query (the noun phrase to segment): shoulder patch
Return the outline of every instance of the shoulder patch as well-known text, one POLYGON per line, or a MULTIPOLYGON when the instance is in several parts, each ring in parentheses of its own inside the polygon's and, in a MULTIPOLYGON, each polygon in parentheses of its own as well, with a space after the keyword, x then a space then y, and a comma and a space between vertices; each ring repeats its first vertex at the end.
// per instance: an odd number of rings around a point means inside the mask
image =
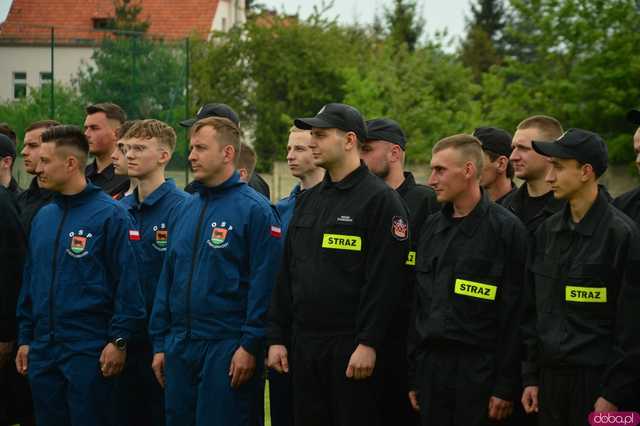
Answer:
POLYGON ((408 237, 408 223, 406 219, 402 217, 398 216, 394 216, 392 219, 391 234, 392 232, 393 237, 400 241, 405 241, 408 237))

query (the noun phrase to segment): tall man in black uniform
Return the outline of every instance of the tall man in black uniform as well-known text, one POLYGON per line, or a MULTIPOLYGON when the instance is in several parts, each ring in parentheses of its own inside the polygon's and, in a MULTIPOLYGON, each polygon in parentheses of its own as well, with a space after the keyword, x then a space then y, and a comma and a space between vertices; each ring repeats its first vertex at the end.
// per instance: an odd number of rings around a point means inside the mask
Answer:
POLYGON ((85 172, 87 179, 111 196, 116 196, 126 191, 129 186, 129 178, 125 175, 116 175, 111 157, 113 153, 117 148, 117 134, 118 130, 126 120, 126 114, 121 107, 113 103, 99 103, 87 107, 84 128, 84 134, 89 142, 90 154, 94 156, 95 160, 87 166, 85 172))
POLYGON ((422 426, 464 426, 485 425, 508 418, 519 395, 518 378, 520 372, 519 327, 522 286, 526 248, 526 231, 520 221, 503 207, 491 201, 479 184, 483 158, 480 141, 470 135, 454 135, 438 142, 433 149, 429 185, 434 188, 439 202, 446 203, 441 211, 428 217, 420 237, 416 260, 417 300, 415 311, 415 332, 411 332, 410 353, 415 370, 410 398, 415 408, 421 410, 422 426))
POLYGON ((25 230, 25 234, 28 236, 32 219, 41 207, 51 202, 54 196, 53 192, 40 187, 36 173, 36 169, 40 160, 39 151, 42 143, 41 138, 42 133, 48 129, 60 124, 54 120, 43 120, 32 123, 25 129, 24 144, 23 148, 21 152, 23 159, 25 171, 30 174, 34 175, 28 188, 17 196, 17 201, 20 212, 21 222, 25 230))
POLYGON ((570 426, 585 425, 590 411, 608 412, 631 407, 633 396, 632 383, 639 377, 640 341, 640 233, 631 219, 609 204, 606 194, 597 184, 597 180, 607 169, 607 148, 601 137, 594 133, 578 129, 570 129, 554 142, 533 142, 533 148, 540 154, 551 158, 552 167, 546 177, 556 197, 567 201, 563 209, 546 220, 536 232, 529 258, 524 333, 526 352, 523 379, 525 387, 522 398, 526 411, 539 411, 539 425, 552 426, 570 426))
POLYGON ((415 279, 413 268, 415 264, 415 251, 422 224, 428 215, 439 209, 434 192, 431 188, 416 183, 412 173, 404 171, 406 136, 397 122, 387 118, 367 120, 367 138, 361 149, 360 156, 371 172, 384 180, 389 186, 397 191, 406 203, 410 214, 411 248, 406 263, 409 268, 409 284, 402 298, 402 303, 397 306, 388 336, 388 341, 383 347, 390 352, 383 357, 386 362, 379 365, 378 370, 382 377, 382 424, 392 424, 401 425, 418 424, 419 417, 406 398, 406 392, 408 388, 406 342, 411 301, 414 297, 415 279))
MULTIPOLYGON (((614 200, 613 204, 634 220, 636 224, 640 224, 640 187, 638 187, 621 195, 614 200)), ((640 170, 640 109, 631 109, 627 115, 627 120, 636 126, 638 126, 633 137, 633 146, 636 157, 635 162, 639 172, 640 170)))
POLYGON ((269 367, 281 372, 288 369, 290 356, 294 395, 294 423, 307 426, 333 426, 380 425, 379 404, 376 400, 376 366, 395 310, 406 285, 404 264, 409 250, 409 227, 406 210, 399 195, 371 173, 359 158, 359 146, 366 138, 366 128, 363 118, 355 108, 342 104, 332 103, 324 106, 315 117, 295 120, 295 127, 312 130, 311 148, 315 163, 328 170, 323 181, 300 195, 288 230, 282 269, 274 291, 269 317, 269 367), (291 357, 285 346, 291 336, 291 357))
POLYGON ((526 118, 518 125, 512 141, 513 150, 510 159, 514 167, 516 177, 526 181, 518 190, 506 197, 502 204, 519 217, 532 235, 544 220, 562 208, 564 202, 554 198, 549 183, 545 181, 545 177, 550 167, 548 160, 534 151, 531 144, 532 140, 553 140, 561 136, 563 132, 561 124, 553 117, 539 115, 526 118))

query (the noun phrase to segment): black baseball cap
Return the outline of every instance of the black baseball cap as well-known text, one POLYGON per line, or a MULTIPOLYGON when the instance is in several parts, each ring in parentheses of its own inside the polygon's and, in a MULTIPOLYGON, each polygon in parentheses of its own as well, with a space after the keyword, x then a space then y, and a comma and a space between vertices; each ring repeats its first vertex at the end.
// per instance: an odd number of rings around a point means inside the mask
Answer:
POLYGON ((6 135, 0 133, 0 158, 3 158, 9 156, 15 159, 17 154, 15 143, 6 135))
POLYGON ((366 130, 367 134, 366 138, 366 142, 383 140, 390 143, 399 145, 402 150, 405 150, 406 142, 406 136, 399 124, 394 120, 386 118, 379 118, 366 121, 366 130))
POLYGON ((499 155, 509 157, 512 152, 512 135, 502 129, 494 127, 479 127, 474 130, 473 135, 475 137, 481 142, 483 151, 484 150, 490 151, 499 155))
POLYGON ((239 126, 239 118, 236 112, 228 105, 221 103, 210 103, 202 106, 198 111, 195 118, 188 119, 180 122, 179 124, 183 127, 190 127, 197 121, 209 117, 220 117, 229 119, 234 123, 239 126))
POLYGON ((590 164, 599 178, 607 169, 608 165, 608 153, 607 146, 604 141, 598 134, 586 130, 571 128, 553 142, 533 141, 532 145, 535 151, 543 156, 577 160, 581 162, 590 164))
POLYGON ((627 120, 631 123, 640 126, 640 109, 631 109, 627 114, 627 120))
POLYGON ((366 126, 362 115, 357 109, 349 105, 338 103, 329 103, 322 107, 315 117, 305 118, 298 118, 294 120, 295 126, 301 129, 308 130, 314 128, 336 128, 346 132, 350 131, 355 133, 360 141, 364 142, 367 138, 366 126))

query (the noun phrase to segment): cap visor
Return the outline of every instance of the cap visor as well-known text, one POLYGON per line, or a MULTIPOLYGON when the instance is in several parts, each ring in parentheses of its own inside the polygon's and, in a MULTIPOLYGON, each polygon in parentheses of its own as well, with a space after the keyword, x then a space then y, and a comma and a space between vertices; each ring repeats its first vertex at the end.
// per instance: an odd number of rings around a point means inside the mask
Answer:
POLYGON ((180 126, 188 128, 189 127, 193 126, 193 124, 198 120, 194 118, 191 119, 189 119, 179 122, 180 126))
POLYGON ((551 157, 568 159, 575 158, 573 154, 564 149, 564 147, 555 142, 543 141, 532 141, 532 146, 535 151, 539 154, 547 157, 551 157))
POLYGON ((326 121, 321 119, 317 117, 313 117, 309 118, 300 118, 294 120, 294 125, 298 128, 305 130, 309 130, 313 128, 336 128, 336 124, 331 124, 326 121))
POLYGON ((640 110, 636 109, 633 109, 628 112, 627 116, 627 120, 631 123, 636 125, 640 125, 640 110))

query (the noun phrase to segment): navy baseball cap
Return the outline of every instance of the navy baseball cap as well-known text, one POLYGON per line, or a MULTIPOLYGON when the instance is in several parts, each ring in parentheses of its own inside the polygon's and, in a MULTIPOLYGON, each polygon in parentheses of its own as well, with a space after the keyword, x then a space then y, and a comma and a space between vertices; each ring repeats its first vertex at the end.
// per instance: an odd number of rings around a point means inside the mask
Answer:
POLYGON ((568 130, 556 140, 552 142, 536 141, 532 142, 533 149, 538 153, 544 156, 566 159, 575 159, 582 163, 589 164, 593 167, 595 174, 599 177, 607 170, 608 164, 608 152, 607 147, 604 141, 598 134, 585 130, 572 128, 568 130))
POLYGON ((402 150, 405 150, 406 142, 406 136, 399 124, 394 120, 386 118, 379 118, 366 121, 366 132, 367 130, 366 142, 375 141, 380 141, 380 140, 399 145, 402 150))
POLYGON ((512 138, 511 134, 502 129, 494 127, 479 127, 473 132, 473 136, 480 140, 483 150, 487 150, 499 155, 509 157, 512 152, 512 145, 511 147, 512 138))
POLYGON ((188 119, 180 122, 179 124, 183 127, 190 127, 197 121, 209 117, 220 117, 229 119, 239 127, 239 118, 236 112, 228 105, 221 103, 210 103, 202 106, 198 111, 195 118, 188 119))
POLYGON ((301 129, 308 130, 314 128, 336 128, 346 132, 350 131, 355 133, 361 142, 365 142, 367 138, 367 134, 365 122, 360 112, 355 108, 349 105, 338 103, 329 103, 322 107, 315 117, 305 118, 298 118, 294 120, 295 126, 301 129))
POLYGON ((7 136, 1 133, 0 134, 0 158, 3 158, 9 156, 15 159, 17 154, 15 143, 7 136))
POLYGON ((640 109, 631 109, 627 114, 627 120, 631 123, 640 126, 640 109))

